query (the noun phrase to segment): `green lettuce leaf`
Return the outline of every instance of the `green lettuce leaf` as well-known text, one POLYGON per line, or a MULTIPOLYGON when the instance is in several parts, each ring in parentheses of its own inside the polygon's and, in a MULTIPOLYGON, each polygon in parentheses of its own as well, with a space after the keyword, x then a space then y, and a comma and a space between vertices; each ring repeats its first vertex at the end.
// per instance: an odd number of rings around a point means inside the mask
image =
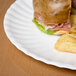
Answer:
POLYGON ((45 30, 45 29, 42 25, 38 24, 38 23, 35 18, 32 20, 35 25, 36 25, 39 30, 45 33, 51 35, 49 34, 53 34, 57 32, 58 31, 54 31, 47 29, 49 30, 45 30))

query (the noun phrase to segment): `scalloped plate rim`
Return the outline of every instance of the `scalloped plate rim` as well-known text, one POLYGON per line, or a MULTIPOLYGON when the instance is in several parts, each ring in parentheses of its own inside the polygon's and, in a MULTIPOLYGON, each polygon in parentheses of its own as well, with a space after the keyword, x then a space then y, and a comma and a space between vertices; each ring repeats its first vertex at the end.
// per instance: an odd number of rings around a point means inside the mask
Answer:
POLYGON ((8 15, 7 14, 8 11, 10 11, 10 8, 14 5, 16 1, 20 1, 18 0, 17 0, 12 4, 11 5, 8 9, 4 17, 4 22, 3 21, 4 25, 3 23, 4 27, 4 31, 6 34, 6 35, 10 41, 14 46, 25 54, 35 59, 50 65, 53 65, 61 68, 65 68, 73 70, 76 70, 76 67, 72 67, 72 65, 66 64, 62 65, 64 64, 57 62, 53 61, 49 61, 45 59, 35 55, 35 54, 29 52, 27 48, 25 51, 22 47, 20 47, 18 43, 16 43, 14 39, 10 37, 6 30, 6 25, 5 27, 6 20, 5 19, 8 15))

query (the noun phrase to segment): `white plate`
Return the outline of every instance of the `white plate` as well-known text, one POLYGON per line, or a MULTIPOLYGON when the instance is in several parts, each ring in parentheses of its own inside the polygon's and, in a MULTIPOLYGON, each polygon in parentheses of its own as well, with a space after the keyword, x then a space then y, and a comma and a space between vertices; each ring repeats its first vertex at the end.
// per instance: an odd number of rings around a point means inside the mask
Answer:
POLYGON ((48 35, 47 35, 43 33, 39 30, 37 28, 32 22, 33 16, 33 11, 32 0, 17 0, 8 10, 5 16, 4 23, 4 28, 7 35, 10 41, 20 50, 26 54, 38 60, 45 62, 45 63, 55 65, 59 67, 73 69, 71 70, 76 70, 76 54, 61 52, 59 52, 54 49, 54 45, 58 38, 59 38, 58 36, 48 35))

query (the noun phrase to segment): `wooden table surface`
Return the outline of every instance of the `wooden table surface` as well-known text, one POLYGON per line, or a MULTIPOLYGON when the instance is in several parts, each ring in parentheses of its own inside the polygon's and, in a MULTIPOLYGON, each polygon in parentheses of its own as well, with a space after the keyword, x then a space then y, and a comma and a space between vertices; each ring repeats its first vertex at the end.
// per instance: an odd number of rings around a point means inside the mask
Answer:
POLYGON ((0 76, 76 76, 76 71, 74 71, 67 69, 63 69, 50 65, 48 65, 42 62, 36 60, 26 55, 20 51, 10 42, 6 36, 6 35, 4 31, 3 24, 4 16, 6 12, 9 7, 15 0, 0 0, 0 76))

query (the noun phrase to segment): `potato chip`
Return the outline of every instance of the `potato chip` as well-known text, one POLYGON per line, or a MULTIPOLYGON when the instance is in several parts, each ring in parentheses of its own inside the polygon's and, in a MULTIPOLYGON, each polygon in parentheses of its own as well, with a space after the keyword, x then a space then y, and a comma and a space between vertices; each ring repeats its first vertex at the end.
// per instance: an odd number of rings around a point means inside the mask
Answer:
POLYGON ((76 34, 76 25, 73 24, 72 29, 71 27, 71 32, 75 32, 76 34))
POLYGON ((71 21, 72 25, 71 32, 75 32, 76 34, 76 15, 71 15, 71 21))
POLYGON ((67 52, 76 53, 76 38, 72 37, 67 34, 66 34, 62 36, 61 36, 58 40, 55 45, 55 49, 60 51, 67 52))
POLYGON ((76 38, 76 33, 69 33, 71 34, 67 34, 70 36, 76 38))
POLYGON ((72 25, 74 24, 75 26, 76 22, 76 15, 71 15, 71 19, 72 25))

